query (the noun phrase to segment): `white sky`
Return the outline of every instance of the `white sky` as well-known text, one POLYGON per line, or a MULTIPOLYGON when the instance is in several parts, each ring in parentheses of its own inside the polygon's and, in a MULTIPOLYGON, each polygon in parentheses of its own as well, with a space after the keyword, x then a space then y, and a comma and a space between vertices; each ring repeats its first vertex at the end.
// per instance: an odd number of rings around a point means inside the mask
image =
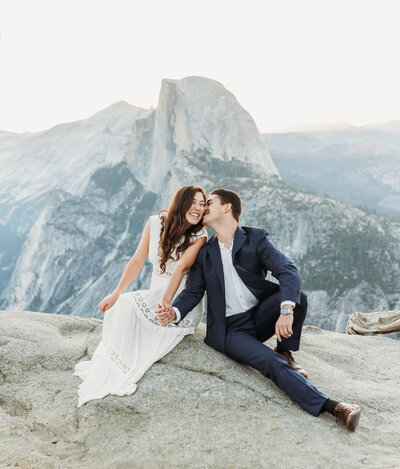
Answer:
POLYGON ((156 107, 162 78, 177 79, 192 75, 199 75, 217 80, 235 95, 241 105, 250 112, 261 132, 269 132, 293 125, 344 121, 359 125, 372 122, 400 119, 400 70, 399 61, 400 29, 399 24, 400 0, 368 0, 196 0, 66 0, 0 0, 0 129, 18 132, 43 130, 60 123, 83 119, 120 100, 145 108, 156 107))

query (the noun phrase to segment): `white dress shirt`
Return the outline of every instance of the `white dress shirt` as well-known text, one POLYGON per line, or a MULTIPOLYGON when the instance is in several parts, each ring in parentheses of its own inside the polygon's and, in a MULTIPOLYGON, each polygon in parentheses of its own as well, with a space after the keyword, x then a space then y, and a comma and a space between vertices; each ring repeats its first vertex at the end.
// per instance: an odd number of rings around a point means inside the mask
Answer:
MULTIPOLYGON (((243 282, 236 270, 233 264, 232 256, 233 240, 229 249, 226 248, 224 244, 218 240, 222 259, 225 289, 226 317, 245 312, 259 303, 259 301, 251 292, 243 282)), ((178 308, 174 307, 177 317, 173 322, 178 323, 181 318, 178 308)), ((284 305, 290 305, 295 306, 295 303, 289 300, 281 302, 281 307, 284 305)))
POLYGON ((218 241, 220 249, 223 269, 225 289, 226 317, 241 313, 246 311, 258 304, 259 300, 254 296, 244 283, 238 274, 233 264, 232 254, 233 240, 229 249, 227 249, 224 244, 218 241))

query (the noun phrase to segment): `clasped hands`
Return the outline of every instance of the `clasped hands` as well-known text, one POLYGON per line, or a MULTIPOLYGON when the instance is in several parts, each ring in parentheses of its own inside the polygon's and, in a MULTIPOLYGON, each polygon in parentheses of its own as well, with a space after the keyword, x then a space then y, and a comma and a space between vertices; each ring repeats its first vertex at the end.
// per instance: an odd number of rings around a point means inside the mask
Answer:
POLYGON ((155 313, 156 314, 159 321, 162 326, 166 326, 177 318, 176 313, 173 308, 169 301, 164 301, 166 300, 161 299, 157 306, 157 310, 156 308, 155 313))

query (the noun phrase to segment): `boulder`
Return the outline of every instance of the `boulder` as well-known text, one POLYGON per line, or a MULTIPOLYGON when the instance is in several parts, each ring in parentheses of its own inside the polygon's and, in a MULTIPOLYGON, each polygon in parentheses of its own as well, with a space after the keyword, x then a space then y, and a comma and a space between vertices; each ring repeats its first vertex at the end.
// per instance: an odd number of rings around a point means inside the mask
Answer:
MULTIPOLYGON (((77 388, 81 381, 79 377, 72 375, 75 363, 91 357, 101 337, 102 320, 25 311, 0 311, 0 466, 31 468, 262 468, 331 468, 398 467, 400 446, 400 342, 380 336, 346 335, 309 326, 304 327, 301 350, 295 354, 296 359, 308 371, 310 381, 335 400, 359 403, 363 410, 356 432, 349 432, 327 412, 316 418, 303 410, 270 381, 255 370, 232 360, 204 344, 205 324, 200 324, 195 334, 188 336, 171 352, 151 367, 139 382, 136 393, 126 397, 110 396, 89 402, 77 409, 77 388)), ((272 347, 276 342, 272 339, 265 344, 272 347)))

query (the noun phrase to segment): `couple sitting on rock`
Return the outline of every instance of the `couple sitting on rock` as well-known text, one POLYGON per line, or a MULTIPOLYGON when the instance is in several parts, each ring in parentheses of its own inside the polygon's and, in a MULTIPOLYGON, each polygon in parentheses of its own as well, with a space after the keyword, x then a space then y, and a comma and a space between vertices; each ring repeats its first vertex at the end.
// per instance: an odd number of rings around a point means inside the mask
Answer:
POLYGON ((136 251, 128 263, 115 291, 103 299, 98 306, 104 314, 102 338, 90 361, 76 363, 74 374, 83 378, 78 390, 78 407, 91 400, 104 397, 109 394, 130 395, 136 390, 136 384, 150 366, 169 352, 188 334, 192 333, 201 320, 204 309, 203 295, 207 291, 207 328, 205 344, 239 362, 253 367, 273 382, 304 409, 315 416, 327 411, 344 423, 349 430, 354 430, 358 423, 361 408, 357 405, 334 401, 315 387, 307 378, 307 373, 294 360, 292 352, 299 349, 302 325, 307 311, 307 297, 301 289, 301 278, 293 262, 274 246, 266 229, 238 225, 242 203, 237 193, 226 189, 215 189, 207 196, 202 186, 184 186, 176 192, 167 210, 149 218, 136 251), (148 257, 153 266, 150 289, 122 293, 138 274, 148 257), (277 345, 273 350, 263 343, 276 333, 277 345), (267 270, 278 280, 279 285, 265 279, 267 270), (209 240, 204 226, 211 228, 215 233, 209 240))

